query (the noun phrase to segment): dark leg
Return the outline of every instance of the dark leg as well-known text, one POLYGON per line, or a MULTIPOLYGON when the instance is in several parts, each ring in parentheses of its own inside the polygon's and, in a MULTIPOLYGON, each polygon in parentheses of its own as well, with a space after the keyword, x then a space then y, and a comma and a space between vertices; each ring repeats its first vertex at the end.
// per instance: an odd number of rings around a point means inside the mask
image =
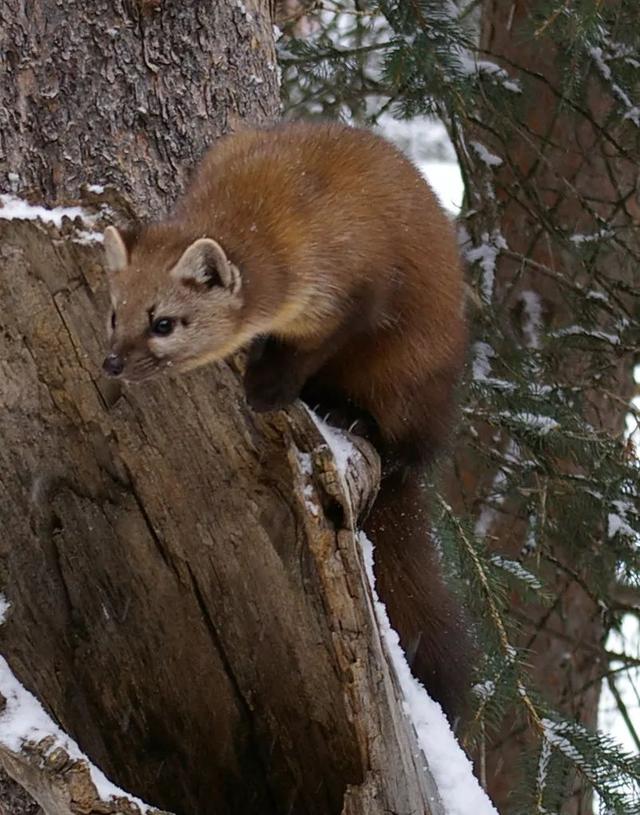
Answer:
POLYGON ((284 408, 300 397, 316 413, 331 425, 366 438, 376 447, 381 443, 376 422, 370 414, 351 400, 341 391, 325 383, 321 374, 317 376, 312 375, 315 367, 323 356, 319 351, 305 352, 271 337, 255 341, 250 350, 244 382, 247 401, 255 412, 265 412, 284 408))
POLYGON ((348 342, 357 336, 362 336, 375 329, 377 321, 384 308, 384 300, 377 292, 368 290, 352 295, 350 306, 334 325, 332 331, 327 324, 328 334, 315 340, 315 345, 308 345, 308 340, 286 341, 269 336, 254 341, 250 349, 244 383, 248 403, 257 413, 281 409, 292 403, 301 393, 305 385, 334 357, 344 351, 348 342))
POLYGON ((309 354, 298 350, 294 346, 271 337, 255 340, 249 352, 244 379, 244 387, 248 404, 255 412, 264 412, 282 409, 292 403, 299 396, 308 375, 307 371, 310 363, 309 354))
POLYGON ((249 405, 257 412, 263 412, 282 409, 299 397, 305 385, 329 360, 343 349, 345 344, 358 330, 358 322, 351 321, 340 325, 333 333, 314 347, 306 348, 294 343, 281 340, 271 336, 255 340, 250 349, 244 380, 245 391, 249 405))

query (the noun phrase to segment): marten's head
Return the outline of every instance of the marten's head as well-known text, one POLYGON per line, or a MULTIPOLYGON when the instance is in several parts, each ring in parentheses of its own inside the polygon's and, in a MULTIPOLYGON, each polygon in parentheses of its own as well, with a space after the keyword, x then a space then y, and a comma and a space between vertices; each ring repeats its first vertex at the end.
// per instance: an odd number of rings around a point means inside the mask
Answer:
POLYGON ((102 364, 106 375, 138 382, 168 368, 184 370, 224 357, 242 345, 245 339, 241 330, 242 283, 239 271, 216 241, 202 237, 191 242, 167 228, 149 227, 139 238, 109 226, 103 235, 112 306, 109 321, 110 351, 102 364))

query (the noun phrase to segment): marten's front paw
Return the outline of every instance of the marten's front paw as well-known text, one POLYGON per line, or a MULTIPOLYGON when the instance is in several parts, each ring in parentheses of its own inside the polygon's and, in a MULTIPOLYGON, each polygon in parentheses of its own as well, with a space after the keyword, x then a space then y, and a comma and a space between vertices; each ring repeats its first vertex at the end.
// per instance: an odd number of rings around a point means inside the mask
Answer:
POLYGON ((250 366, 245 370, 244 385, 247 402, 255 412, 267 412, 281 409, 293 403, 299 395, 300 389, 299 383, 289 374, 281 370, 270 367, 257 365, 250 366))

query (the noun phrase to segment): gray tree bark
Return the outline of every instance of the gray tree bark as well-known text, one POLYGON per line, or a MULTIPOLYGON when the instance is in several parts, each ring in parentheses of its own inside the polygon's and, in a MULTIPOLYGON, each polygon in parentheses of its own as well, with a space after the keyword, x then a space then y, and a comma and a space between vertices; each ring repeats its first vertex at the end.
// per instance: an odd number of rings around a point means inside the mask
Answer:
POLYGON ((165 210, 183 186, 190 169, 217 135, 235 129, 242 120, 260 122, 277 115, 277 73, 267 1, 178 3, 171 0, 70 0, 64 3, 5 0, 0 5, 0 51, 3 55, 4 76, 0 86, 0 159, 12 181, 44 202, 65 201, 78 194, 83 184, 112 184, 137 213, 147 214, 165 210))
MULTIPOLYGON (((356 517, 376 492, 378 457, 365 443, 359 444, 346 482, 337 472, 327 445, 303 407, 267 418, 251 414, 243 403, 236 363, 127 389, 100 376, 107 297, 99 249, 90 233, 117 218, 163 211, 179 191, 190 167, 211 140, 245 120, 264 121, 278 112, 274 50, 266 3, 59 3, 49 0, 33 6, 2 0, 0 46, 7 55, 5 81, 0 84, 2 173, 9 186, 41 203, 81 202, 89 214, 84 223, 65 221, 60 229, 41 223, 0 219, 0 519, 0 590, 11 605, 0 631, 0 649, 15 674, 89 757, 118 785, 161 809, 179 813, 303 813, 311 815, 442 811, 407 720, 377 632, 355 533, 356 517), (112 185, 101 193, 84 185, 112 185)), ((52 815, 138 811, 131 801, 101 801, 83 762, 71 757, 55 739, 16 750, 2 745, 2 707, 0 703, 0 763, 52 815)))

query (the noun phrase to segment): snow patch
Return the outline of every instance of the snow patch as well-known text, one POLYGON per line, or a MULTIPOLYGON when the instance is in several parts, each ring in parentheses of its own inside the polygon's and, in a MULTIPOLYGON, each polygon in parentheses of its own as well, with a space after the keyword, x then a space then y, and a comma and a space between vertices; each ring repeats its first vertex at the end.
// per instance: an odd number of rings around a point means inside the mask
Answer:
POLYGON ((550 742, 546 739, 543 739, 542 742, 537 772, 538 799, 541 800, 547 783, 548 772, 552 751, 550 742))
POLYGON ((554 331, 551 336, 555 337, 576 336, 585 336, 607 342, 615 346, 620 344, 620 337, 600 330, 590 329, 580 326, 575 325, 554 331))
POLYGON ((604 79, 610 83, 611 91, 627 110, 622 118, 632 121, 635 126, 640 127, 640 106, 634 104, 627 94, 616 82, 612 80, 612 73, 603 51, 602 47, 593 47, 588 50, 600 73, 604 79))
POLYGON ((485 302, 490 303, 493 296, 495 273, 495 265, 497 257, 502 249, 507 249, 508 246, 503 236, 497 229, 490 234, 486 232, 481 235, 482 244, 470 248, 466 250, 466 258, 471 263, 479 263, 483 273, 481 284, 481 290, 485 302))
POLYGON ((337 429, 332 427, 311 410, 307 408, 311 417, 328 445, 334 457, 338 471, 343 477, 347 474, 349 460, 354 457, 355 448, 345 433, 337 429))
POLYGON ((542 591, 543 587, 538 577, 522 566, 520 562, 505 558, 499 555, 493 555, 490 559, 495 566, 510 574, 528 586, 535 591, 542 591))
POLYGON ((447 162, 423 161, 418 164, 418 168, 429 184, 444 208, 449 212, 456 215, 460 212, 464 196, 464 185, 461 174, 459 164, 455 162, 447 162))
POLYGON ((586 299, 599 302, 608 303, 609 299, 608 295, 602 292, 594 290, 588 290, 585 294, 586 299))
MULTIPOLYGON (((47 223, 51 223, 60 229, 64 218, 74 219, 81 218, 88 226, 92 226, 98 217, 77 206, 48 208, 40 205, 31 205, 26 201, 10 194, 0 194, 0 220, 37 220, 47 223)), ((86 245, 103 242, 103 233, 90 229, 76 229, 71 239, 76 243, 86 245)), ((96 193, 104 192, 104 188, 100 185, 89 185, 87 189, 96 193)))
POLYGON ((608 537, 612 538, 621 533, 624 537, 635 538, 636 534, 632 527, 617 513, 608 513, 608 537))
POLYGON ((485 682, 474 685, 472 691, 478 698, 485 700, 490 699, 495 694, 496 686, 494 680, 486 680, 485 682))
POLYGON ((38 205, 32 205, 21 199, 9 194, 0 194, 0 220, 40 220, 47 223, 51 223, 60 229, 64 217, 72 219, 79 217, 91 224, 95 218, 80 207, 61 207, 49 208, 38 205))
POLYGON ((319 507, 315 500, 315 492, 312 485, 308 484, 304 487, 303 491, 305 506, 312 516, 319 517, 319 507))
POLYGON ((253 19, 251 13, 247 8, 242 0, 236 0, 235 6, 239 9, 242 14, 249 20, 253 19))
POLYGON ((503 160, 489 151, 484 145, 475 141, 470 142, 470 144, 483 163, 490 167, 496 167, 503 164, 503 160))
POLYGON ((487 342, 478 341, 473 346, 473 354, 472 373, 474 381, 487 381, 491 373, 491 361, 496 355, 494 350, 487 342))
POLYGON ((374 546, 361 531, 359 537, 365 568, 372 592, 376 617, 404 699, 403 710, 414 726, 420 747, 427 760, 447 815, 498 815, 497 811, 473 774, 473 767, 457 741, 439 705, 430 699, 424 687, 412 676, 397 634, 391 627, 385 606, 378 598, 375 590, 374 561, 374 546))
POLYGON ((9 610, 11 608, 11 604, 9 602, 6 598, 4 594, 0 593, 0 626, 6 621, 9 610))
POLYGON ((523 412, 514 413, 508 412, 503 412, 499 415, 505 418, 517 421, 519 424, 524 425, 537 432, 541 436, 546 435, 553 430, 557 429, 561 425, 554 419, 546 415, 523 412))
POLYGON ((543 323, 542 320, 542 309, 540 297, 537 293, 531 290, 526 290, 521 293, 520 298, 524 308, 523 311, 522 330, 528 347, 535 349, 540 349, 540 335, 543 323))
POLYGON ((505 69, 493 62, 486 60, 476 60, 471 56, 464 53, 461 57, 461 64, 462 68, 468 75, 473 73, 484 74, 493 78, 496 82, 500 84, 507 90, 514 93, 522 94, 522 88, 518 80, 511 77, 505 69))
POLYGON ((408 121, 395 119, 388 113, 380 117, 378 125, 381 132, 411 159, 432 188, 443 207, 451 213, 458 214, 462 205, 464 194, 464 185, 456 154, 443 123, 428 116, 418 116, 408 121))
MULTIPOLYGON (((303 489, 304 502, 307 509, 314 517, 318 517, 319 513, 319 507, 316 500, 315 491, 312 484, 306 483, 303 489)), ((313 466, 311 454, 298 451, 296 453, 301 473, 305 476, 311 477, 313 473, 313 466)))
POLYGON ((544 732, 545 739, 554 747, 566 756, 571 762, 580 766, 585 766, 585 760, 583 756, 568 739, 563 733, 569 732, 568 726, 548 719, 543 719, 541 722, 544 732))
MULTIPOLYGON (((492 504, 488 504, 488 498, 483 504, 479 515, 474 526, 474 534, 477 539, 484 539, 488 534, 494 521, 498 515, 497 508, 504 502, 505 496, 500 493, 494 499, 492 504)), ((492 485, 492 492, 494 492, 506 484, 506 477, 503 470, 499 469, 492 485)))
POLYGON ((634 507, 630 501, 617 500, 612 502, 613 508, 617 511, 608 513, 608 538, 612 538, 619 534, 622 536, 631 540, 637 540, 640 536, 632 526, 628 523, 629 517, 629 513, 634 513, 634 507))
POLYGON ((532 555, 538 547, 536 534, 537 530, 537 515, 534 513, 530 513, 528 520, 527 535, 521 551, 522 555, 526 557, 532 555))
POLYGON ((603 228, 593 233, 576 233, 570 236, 569 240, 577 246, 587 243, 591 243, 609 239, 615 236, 614 230, 605 228, 603 228))
POLYGON ((91 778, 101 799, 105 801, 116 798, 125 798, 135 803, 142 812, 148 812, 151 808, 141 800, 130 795, 110 782, 100 770, 89 762, 76 743, 67 736, 50 718, 36 698, 23 687, 12 673, 6 660, 0 656, 0 693, 6 698, 6 704, 0 715, 0 743, 13 752, 19 753, 27 743, 38 743, 47 736, 54 736, 55 742, 51 749, 62 747, 72 759, 85 761, 89 768, 91 778))
POLYGON ((84 245, 88 245, 94 243, 103 243, 104 239, 103 233, 95 231, 85 230, 78 230, 73 237, 73 242, 84 245))

